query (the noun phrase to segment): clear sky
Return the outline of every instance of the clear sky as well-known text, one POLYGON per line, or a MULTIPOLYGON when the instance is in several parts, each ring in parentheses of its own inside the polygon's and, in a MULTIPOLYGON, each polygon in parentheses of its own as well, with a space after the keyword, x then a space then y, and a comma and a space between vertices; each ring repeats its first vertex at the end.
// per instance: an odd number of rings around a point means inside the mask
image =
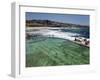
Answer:
POLYGON ((48 13, 38 13, 30 12, 26 12, 26 20, 34 20, 32 19, 41 20, 49 20, 61 22, 65 22, 75 24, 85 25, 89 25, 89 15, 83 15, 69 14, 62 14, 48 13))

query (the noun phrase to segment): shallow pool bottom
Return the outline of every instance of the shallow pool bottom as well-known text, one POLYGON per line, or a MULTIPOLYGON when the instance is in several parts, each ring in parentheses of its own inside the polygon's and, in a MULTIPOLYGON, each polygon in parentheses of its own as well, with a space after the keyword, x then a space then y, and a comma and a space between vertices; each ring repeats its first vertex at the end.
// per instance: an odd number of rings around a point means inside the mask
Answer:
POLYGON ((71 41, 65 39, 55 38, 44 38, 38 37, 38 38, 27 40, 26 41, 26 67, 31 67, 46 66, 55 66, 60 65, 58 66, 62 65, 60 66, 65 65, 78 65, 89 64, 90 60, 89 62, 89 48, 75 43, 71 41))

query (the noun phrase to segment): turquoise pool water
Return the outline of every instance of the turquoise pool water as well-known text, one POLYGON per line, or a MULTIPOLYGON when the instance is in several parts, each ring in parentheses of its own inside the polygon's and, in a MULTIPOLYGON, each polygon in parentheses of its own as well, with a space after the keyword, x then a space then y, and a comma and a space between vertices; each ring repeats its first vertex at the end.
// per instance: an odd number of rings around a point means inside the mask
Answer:
POLYGON ((71 41, 64 39, 57 38, 43 37, 36 37, 38 38, 30 39, 26 40, 26 67, 44 66, 50 66, 65 65, 76 65, 85 64, 89 64, 89 48, 78 44, 74 43, 71 41))

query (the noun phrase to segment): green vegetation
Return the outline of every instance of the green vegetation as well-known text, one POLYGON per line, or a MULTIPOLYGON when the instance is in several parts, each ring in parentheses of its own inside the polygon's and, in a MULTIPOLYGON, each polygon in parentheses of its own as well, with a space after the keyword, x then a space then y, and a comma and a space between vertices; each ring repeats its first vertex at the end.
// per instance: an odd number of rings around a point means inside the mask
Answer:
MULTIPOLYGON (((78 44, 72 42, 64 39, 54 38, 48 38, 38 41, 35 40, 35 43, 33 39, 27 40, 26 41, 26 67, 42 66, 50 66, 65 65, 76 65, 85 64, 89 64, 89 48, 78 44)), ((37 40, 39 40, 38 38, 37 40)))

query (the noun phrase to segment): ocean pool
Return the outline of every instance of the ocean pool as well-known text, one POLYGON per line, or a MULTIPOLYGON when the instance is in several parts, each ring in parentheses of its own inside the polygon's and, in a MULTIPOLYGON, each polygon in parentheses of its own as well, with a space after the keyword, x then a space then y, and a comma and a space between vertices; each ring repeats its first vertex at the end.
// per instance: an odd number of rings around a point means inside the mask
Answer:
POLYGON ((50 37, 38 37, 34 39, 27 39, 26 42, 26 67, 30 67, 45 66, 56 66, 60 65, 58 66, 67 65, 80 65, 89 64, 89 48, 75 43, 71 41, 65 39, 50 37))

